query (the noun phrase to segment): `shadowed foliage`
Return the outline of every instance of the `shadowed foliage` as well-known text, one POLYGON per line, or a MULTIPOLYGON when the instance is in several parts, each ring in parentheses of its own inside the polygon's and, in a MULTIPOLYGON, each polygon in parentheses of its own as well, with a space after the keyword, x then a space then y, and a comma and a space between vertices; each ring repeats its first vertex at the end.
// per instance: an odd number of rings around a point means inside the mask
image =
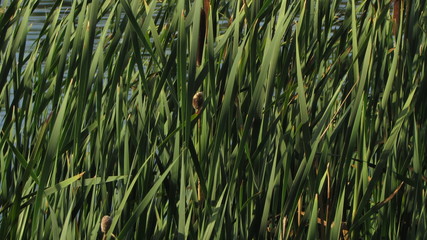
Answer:
POLYGON ((427 129, 427 72, 427 5, 425 0, 402 1, 398 0, 373 1, 255 0, 222 1, 218 0, 169 1, 139 0, 96 0, 56 1, 46 14, 43 26, 34 41, 26 41, 32 26, 31 17, 43 0, 0 1, 0 235, 6 239, 353 239, 427 239, 427 165, 426 161, 427 129), (202 98, 192 101, 198 91, 202 98))

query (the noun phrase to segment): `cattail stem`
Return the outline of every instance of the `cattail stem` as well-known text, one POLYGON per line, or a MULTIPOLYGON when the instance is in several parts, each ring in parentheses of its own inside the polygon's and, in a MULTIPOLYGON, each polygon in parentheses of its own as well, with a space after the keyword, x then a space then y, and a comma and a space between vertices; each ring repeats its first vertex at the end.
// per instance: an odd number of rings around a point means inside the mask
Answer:
MULTIPOLYGON (((199 203, 202 203, 204 201, 204 197, 205 197, 202 189, 200 181, 200 176, 198 179, 198 199, 199 203)), ((200 143, 201 127, 201 121, 199 117, 198 122, 197 134, 199 145, 200 147, 200 143)), ((200 112, 200 108, 197 112, 199 114, 200 112)), ((200 154, 200 150, 199 148, 199 152, 200 154)))
MULTIPOLYGON (((195 108, 196 114, 200 114, 203 106, 204 98, 203 94, 202 92, 198 92, 193 96, 192 103, 194 110, 195 108)), ((198 199, 199 203, 202 203, 204 200, 204 194, 202 190, 200 180, 200 176, 198 179, 198 199)), ((199 117, 198 121, 196 133, 197 134, 197 138, 199 145, 199 155, 200 153, 200 144, 201 126, 201 122, 199 117)))
MULTIPOLYGON (((103 235, 103 238, 101 239, 106 240, 107 239, 107 235, 105 232, 103 235)), ((114 239, 118 239, 112 232, 111 235, 114 239)))
POLYGON ((301 218, 302 212, 301 214, 302 210, 302 197, 301 195, 298 201, 298 216, 297 221, 299 227, 301 224, 301 218))

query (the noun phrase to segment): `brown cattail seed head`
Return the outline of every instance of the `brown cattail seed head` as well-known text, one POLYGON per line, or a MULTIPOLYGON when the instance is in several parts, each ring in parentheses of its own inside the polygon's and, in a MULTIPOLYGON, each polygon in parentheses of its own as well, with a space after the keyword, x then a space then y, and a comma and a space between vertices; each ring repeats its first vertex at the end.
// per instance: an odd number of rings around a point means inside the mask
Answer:
POLYGON ((107 233, 110 228, 110 227, 112 223, 112 218, 110 216, 107 215, 103 216, 103 217, 101 221, 101 232, 105 234, 106 233, 107 233))
POLYGON ((193 97, 192 102, 193 108, 198 112, 200 111, 203 105, 204 97, 202 92, 197 92, 193 97))

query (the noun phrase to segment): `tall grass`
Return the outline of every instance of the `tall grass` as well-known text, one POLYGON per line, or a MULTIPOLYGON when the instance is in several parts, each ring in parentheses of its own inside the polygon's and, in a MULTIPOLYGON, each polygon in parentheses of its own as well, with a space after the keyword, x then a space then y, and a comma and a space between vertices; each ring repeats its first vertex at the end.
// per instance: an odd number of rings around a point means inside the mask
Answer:
POLYGON ((100 239, 104 236, 119 239, 285 239, 289 238, 302 239, 425 239, 427 235, 426 123, 427 65, 427 5, 425 0, 403 1, 313 1, 249 1, 196 1, 77 0, 63 12, 65 2, 58 0, 48 14, 38 38, 30 46, 26 40, 31 24, 29 18, 40 2, 33 0, 3 1, 0 13, 0 183, 0 234, 7 239, 100 239), (192 107, 193 94, 202 90, 204 97, 203 106, 196 112, 192 107), (110 229, 101 231, 101 220, 104 215, 111 215, 110 229))

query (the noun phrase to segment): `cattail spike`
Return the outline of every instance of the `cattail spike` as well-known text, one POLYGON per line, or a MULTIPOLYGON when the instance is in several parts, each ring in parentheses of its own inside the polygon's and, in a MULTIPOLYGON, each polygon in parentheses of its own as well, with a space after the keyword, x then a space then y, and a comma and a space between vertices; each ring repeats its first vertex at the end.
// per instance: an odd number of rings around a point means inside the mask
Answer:
POLYGON ((198 92, 193 96, 192 103, 193 107, 196 111, 196 113, 200 113, 201 110, 203 105, 204 99, 204 97, 203 92, 198 92))
POLYGON ((103 216, 103 217, 101 221, 101 232, 105 234, 107 233, 111 226, 112 222, 112 218, 110 216, 107 215, 103 216))

